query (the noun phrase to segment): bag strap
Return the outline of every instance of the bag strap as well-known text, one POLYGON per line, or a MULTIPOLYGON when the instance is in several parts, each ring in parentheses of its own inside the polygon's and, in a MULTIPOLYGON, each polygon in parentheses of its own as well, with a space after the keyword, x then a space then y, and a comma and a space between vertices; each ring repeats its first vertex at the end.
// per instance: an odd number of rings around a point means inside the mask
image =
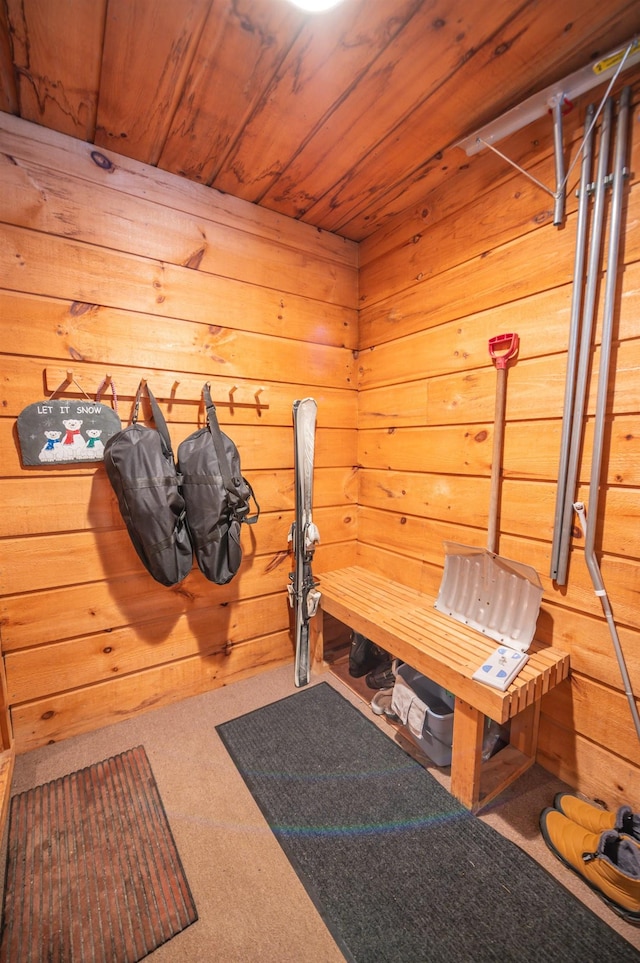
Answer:
POLYGON ((203 393, 209 430, 210 431, 220 466, 221 473, 226 490, 238 496, 240 495, 237 485, 232 478, 225 449, 223 443, 215 406, 211 398, 209 382, 203 386, 203 393))
POLYGON ((258 520, 260 513, 260 507, 255 496, 253 489, 245 477, 244 481, 248 488, 252 499, 256 508, 256 512, 253 516, 241 518, 241 522, 248 524, 255 524, 258 520))
MULTIPOLYGON (((213 441, 220 467, 222 477, 225 488, 231 495, 235 495, 236 499, 240 500, 242 496, 238 488, 241 479, 236 480, 232 477, 219 423, 217 417, 216 409, 211 397, 209 382, 203 386, 203 394, 209 430, 213 441)), ((243 523, 252 524, 257 521, 260 510, 251 486, 245 480, 257 509, 257 514, 250 518, 246 517, 240 519, 243 523)))
POLYGON ((101 395, 105 387, 110 386, 111 388, 113 403, 113 410, 118 414, 118 401, 115 384, 110 378, 105 378, 100 384, 97 390, 95 399, 96 403, 100 402, 101 395))
POLYGON ((137 390, 132 419, 132 425, 137 423, 142 394, 145 389, 151 406, 154 423, 160 435, 165 454, 175 461, 170 437, 167 425, 161 410, 150 388, 145 380, 141 380, 137 390))

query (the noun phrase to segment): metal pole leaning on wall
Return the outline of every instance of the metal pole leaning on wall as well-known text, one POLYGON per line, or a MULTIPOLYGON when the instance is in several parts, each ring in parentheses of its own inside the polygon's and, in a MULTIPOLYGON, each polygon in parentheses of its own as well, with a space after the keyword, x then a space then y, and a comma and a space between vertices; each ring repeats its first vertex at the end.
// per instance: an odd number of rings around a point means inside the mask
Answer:
POLYGON ((558 585, 566 585, 571 532, 574 514, 573 505, 577 483, 582 433, 587 391, 593 326, 597 297, 598 277, 602 242, 611 128, 614 102, 610 97, 605 104, 600 134, 598 165, 594 195, 594 204, 587 270, 587 278, 581 328, 581 335, 568 457, 566 484, 562 508, 560 538, 554 578, 558 585))
POLYGON ((596 595, 600 600, 609 629, 637 734, 640 740, 640 720, 610 603, 595 552, 595 533, 597 526, 598 508, 608 391, 615 299, 618 277, 618 263, 624 182, 627 172, 625 164, 627 145, 627 135, 630 98, 630 87, 625 87, 621 96, 617 122, 614 164, 612 178, 611 222, 609 237, 600 358, 595 418, 592 461, 589 491, 589 509, 590 521, 586 520, 584 505, 578 502, 573 506, 579 516, 585 535, 585 559, 596 595))
POLYGON ((552 111, 553 121, 556 188, 554 194, 554 214, 553 223, 555 227, 563 223, 565 214, 566 194, 566 186, 564 162, 562 113, 564 97, 557 97, 554 102, 552 111))
MULTIPOLYGON (((599 494, 607 401, 615 300, 618 278, 618 263, 624 182, 627 172, 625 163, 627 144, 627 131, 631 88, 625 87, 622 93, 617 121, 614 162, 611 180, 612 184, 611 213, 604 301, 600 357, 594 428, 593 448, 589 494, 590 505, 599 498, 599 494)), ((595 525, 589 525, 589 533, 585 539, 585 552, 593 553, 595 525)))
POLYGON ((571 311, 560 456, 550 571, 551 578, 555 580, 557 576, 563 518, 565 505, 569 450, 575 393, 576 369, 584 286, 584 273, 587 243, 588 210, 591 193, 591 174, 593 162, 593 122, 595 108, 592 103, 587 109, 579 191, 578 217, 577 219, 571 311))

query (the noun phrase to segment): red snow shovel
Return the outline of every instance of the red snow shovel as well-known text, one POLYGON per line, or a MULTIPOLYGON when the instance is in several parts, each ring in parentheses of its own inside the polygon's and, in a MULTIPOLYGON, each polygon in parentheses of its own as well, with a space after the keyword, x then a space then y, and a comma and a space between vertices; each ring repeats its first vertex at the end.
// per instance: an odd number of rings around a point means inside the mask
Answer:
POLYGON ((505 409, 507 363, 517 354, 519 343, 518 334, 503 334, 490 339, 488 348, 497 370, 497 376, 488 535, 487 549, 445 542, 446 555, 443 576, 435 608, 472 627, 498 642, 523 651, 527 650, 534 636, 543 590, 537 572, 531 567, 495 554, 497 539, 497 524, 505 409))

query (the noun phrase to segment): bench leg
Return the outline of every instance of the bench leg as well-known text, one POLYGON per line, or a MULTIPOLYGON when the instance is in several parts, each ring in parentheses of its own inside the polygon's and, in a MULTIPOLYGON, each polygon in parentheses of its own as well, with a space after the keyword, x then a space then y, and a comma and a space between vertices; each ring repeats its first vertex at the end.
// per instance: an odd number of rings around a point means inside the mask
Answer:
POLYGON ((467 808, 474 812, 478 807, 480 794, 480 781, 482 762, 482 751, 484 727, 484 715, 472 706, 457 697, 455 703, 453 726, 452 760, 451 767, 451 793, 467 808))
POLYGON ((324 668, 324 643, 323 620, 323 612, 321 606, 318 606, 316 614, 309 622, 309 633, 311 665, 312 669, 318 670, 324 668))
POLYGON ((527 757, 534 761, 536 755, 541 703, 540 699, 514 717, 511 721, 510 740, 511 744, 527 757))
POLYGON ((540 701, 529 706, 511 720, 510 744, 485 763, 481 760, 484 734, 484 715, 461 699, 456 699, 454 717, 451 775, 451 794, 470 810, 476 812, 503 791, 535 762, 540 711, 540 701))

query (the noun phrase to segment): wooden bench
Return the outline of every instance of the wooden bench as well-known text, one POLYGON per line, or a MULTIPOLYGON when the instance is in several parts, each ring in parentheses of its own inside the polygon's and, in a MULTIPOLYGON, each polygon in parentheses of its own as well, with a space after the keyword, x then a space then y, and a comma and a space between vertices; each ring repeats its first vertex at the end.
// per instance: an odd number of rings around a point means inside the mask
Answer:
POLYGON ((327 613, 445 688, 455 696, 451 773, 451 792, 464 806, 475 812, 497 795, 535 762, 541 697, 569 676, 569 655, 535 641, 528 649, 529 660, 511 685, 504 692, 472 679, 473 674, 499 643, 434 609, 434 599, 361 567, 350 567, 320 575, 321 601, 316 618, 314 662, 324 664, 323 613, 327 613), (485 716, 510 727, 510 744, 485 762, 481 759, 485 716))

